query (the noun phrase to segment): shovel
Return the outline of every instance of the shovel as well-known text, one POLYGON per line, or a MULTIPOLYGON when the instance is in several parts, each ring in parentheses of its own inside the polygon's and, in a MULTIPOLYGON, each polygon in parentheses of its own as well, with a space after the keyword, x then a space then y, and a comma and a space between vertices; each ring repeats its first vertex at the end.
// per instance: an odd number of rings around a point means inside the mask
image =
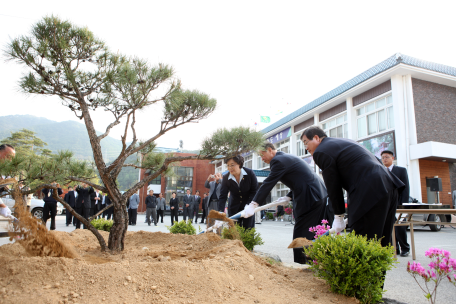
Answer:
MULTIPOLYGON (((275 201, 268 204, 255 208, 255 213, 262 210, 268 209, 272 207, 274 207, 278 205, 284 204, 284 202, 281 202, 275 201)), ((200 234, 205 232, 209 232, 216 229, 220 228, 223 224, 225 222, 221 221, 216 221, 216 223, 212 226, 207 229, 207 231, 203 231, 198 234, 200 234)), ((229 218, 229 219, 236 220, 242 218, 240 217, 245 217, 245 211, 243 210, 230 217, 229 218)))

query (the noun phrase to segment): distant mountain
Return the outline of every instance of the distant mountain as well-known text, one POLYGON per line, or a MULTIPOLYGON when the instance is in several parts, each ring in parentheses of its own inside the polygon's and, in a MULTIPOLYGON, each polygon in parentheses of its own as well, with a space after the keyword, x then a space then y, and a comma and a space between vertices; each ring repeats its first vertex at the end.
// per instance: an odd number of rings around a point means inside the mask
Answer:
MULTIPOLYGON (((0 116, 0 140, 10 136, 11 132, 14 132, 24 128, 36 132, 37 136, 49 145, 45 147, 55 153, 60 150, 71 150, 76 158, 89 160, 93 159, 93 154, 86 128, 84 124, 74 121, 57 122, 45 118, 28 115, 10 115, 8 116, 0 116)), ((106 161, 113 160, 121 150, 121 141, 108 136, 101 141, 102 151, 106 161)), ((101 134, 101 132, 96 133, 101 134)))

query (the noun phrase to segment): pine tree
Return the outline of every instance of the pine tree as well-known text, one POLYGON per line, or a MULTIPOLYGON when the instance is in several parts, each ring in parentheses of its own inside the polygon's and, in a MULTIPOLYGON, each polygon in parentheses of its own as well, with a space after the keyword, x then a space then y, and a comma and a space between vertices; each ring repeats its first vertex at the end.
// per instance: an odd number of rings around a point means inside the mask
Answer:
MULTIPOLYGON (((59 96, 63 106, 67 107, 79 118, 84 121, 93 151, 94 162, 103 185, 98 185, 88 180, 88 170, 78 173, 84 176, 72 175, 60 176, 62 180, 68 180, 86 183, 109 195, 112 199, 114 211, 114 224, 111 229, 107 248, 113 251, 120 251, 124 249, 124 240, 128 226, 128 216, 126 208, 127 198, 157 176, 169 173, 171 163, 189 159, 214 159, 219 156, 225 157, 249 151, 258 147, 263 141, 262 134, 248 128, 240 127, 230 130, 220 129, 204 141, 199 155, 182 157, 154 153, 155 141, 169 131, 191 122, 197 122, 208 117, 216 109, 217 101, 206 94, 195 90, 184 90, 172 67, 165 64, 151 65, 144 60, 110 52, 106 45, 86 28, 79 27, 52 16, 44 18, 33 27, 31 35, 13 39, 6 48, 5 54, 8 59, 24 65, 29 69, 29 73, 23 76, 19 84, 24 93, 59 96), (164 108, 160 129, 151 138, 140 142, 135 134, 136 112, 163 102, 164 108), (104 162, 100 143, 110 132, 113 127, 119 125, 122 119, 126 121, 122 138, 122 149, 117 158, 108 165, 104 162), (129 167, 149 169, 151 174, 135 184, 122 194, 115 181, 123 167, 129 167), (96 135, 91 113, 97 110, 102 110, 112 114, 113 120, 102 135, 96 135), (142 161, 138 164, 126 163, 127 157, 140 153, 142 161), (127 144, 127 134, 132 133, 132 142, 127 144)), ((107 250, 106 246, 97 234, 102 250, 107 250)), ((61 203, 68 207, 66 203, 59 199, 61 203)), ((96 233, 90 224, 91 231, 96 233)))

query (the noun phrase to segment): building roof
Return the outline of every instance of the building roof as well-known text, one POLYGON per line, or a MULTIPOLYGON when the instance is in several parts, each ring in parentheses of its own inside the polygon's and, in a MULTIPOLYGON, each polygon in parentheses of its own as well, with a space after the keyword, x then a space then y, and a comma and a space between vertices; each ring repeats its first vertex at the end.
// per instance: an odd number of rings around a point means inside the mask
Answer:
POLYGON ((309 103, 299 109, 284 117, 278 121, 263 129, 261 132, 267 133, 279 127, 313 109, 351 89, 365 81, 401 63, 407 65, 421 68, 436 72, 453 76, 456 76, 456 68, 440 64, 422 60, 402 54, 397 53, 371 68, 358 75, 346 82, 309 103))

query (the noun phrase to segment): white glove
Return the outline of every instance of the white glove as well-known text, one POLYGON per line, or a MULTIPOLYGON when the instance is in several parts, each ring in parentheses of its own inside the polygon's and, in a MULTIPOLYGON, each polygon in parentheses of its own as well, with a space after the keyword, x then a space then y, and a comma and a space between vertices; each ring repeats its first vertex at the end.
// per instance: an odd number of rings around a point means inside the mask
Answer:
POLYGON ((286 206, 291 200, 291 198, 287 196, 283 196, 285 197, 280 197, 277 201, 278 203, 282 203, 281 204, 286 206))
POLYGON ((242 217, 247 218, 253 216, 255 212, 255 207, 256 209, 259 205, 259 204, 253 201, 250 204, 245 206, 244 210, 241 215, 242 217))
POLYGON ((0 215, 4 216, 5 217, 10 217, 11 215, 11 210, 6 206, 4 207, 0 207, 0 215))
POLYGON ((344 216, 343 214, 341 215, 335 215, 335 216, 332 227, 330 230, 330 234, 338 233, 344 230, 346 226, 346 221, 344 221, 344 216))

